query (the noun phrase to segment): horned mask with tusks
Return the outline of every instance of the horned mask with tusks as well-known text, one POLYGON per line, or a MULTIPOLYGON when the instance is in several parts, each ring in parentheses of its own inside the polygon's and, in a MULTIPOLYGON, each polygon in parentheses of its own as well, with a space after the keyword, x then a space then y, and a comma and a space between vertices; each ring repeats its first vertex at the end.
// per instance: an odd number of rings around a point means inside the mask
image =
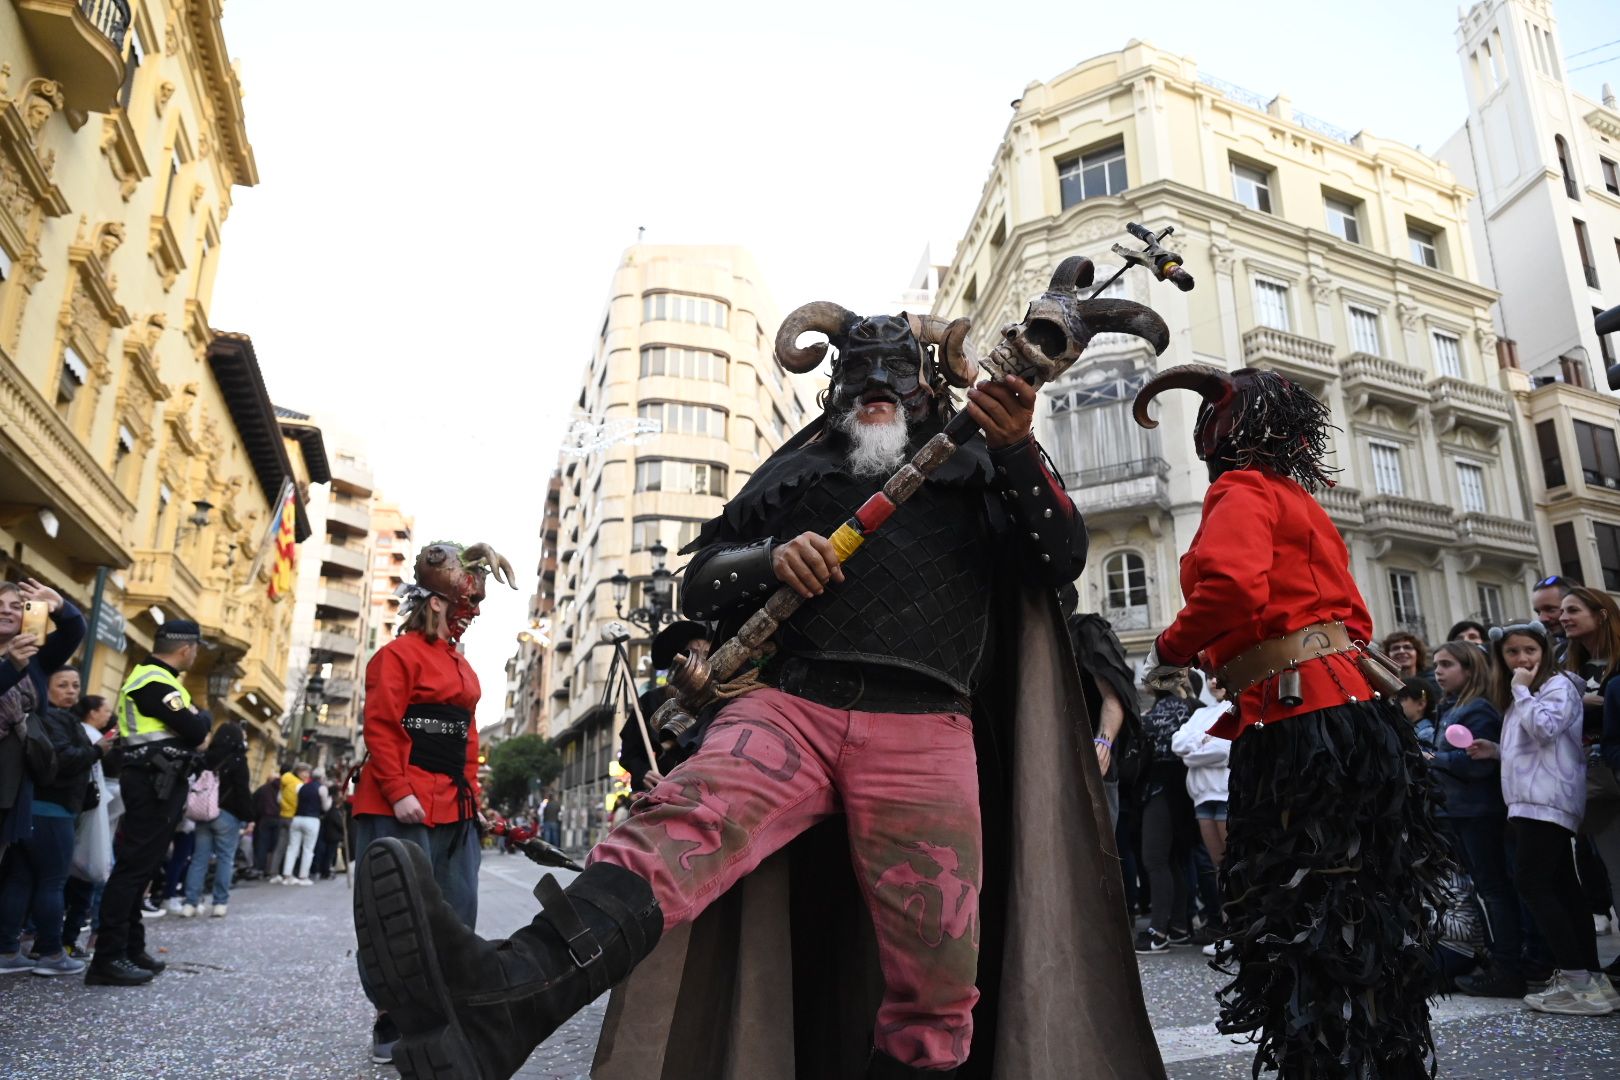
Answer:
POLYGON ((515 573, 510 562, 490 545, 482 542, 465 547, 457 543, 442 541, 427 545, 418 554, 414 568, 415 583, 401 587, 403 630, 421 630, 431 640, 458 641, 477 614, 485 597, 485 580, 492 574, 498 582, 516 590, 515 573), (441 608, 436 608, 432 602, 434 598, 444 601, 441 608))
POLYGON ((1125 299, 1081 298, 1078 290, 1092 285, 1095 269, 1089 259, 1075 255, 1061 262, 1045 292, 1030 302, 1022 321, 1003 327, 999 344, 982 359, 968 340, 971 320, 903 313, 899 316, 860 317, 834 302, 816 301, 797 308, 783 320, 776 337, 775 354, 780 366, 792 373, 813 371, 826 357, 829 344, 836 349, 825 407, 834 412, 880 397, 897 402, 914 421, 934 412, 949 413, 950 388, 968 388, 983 374, 998 380, 1014 374, 1036 387, 1053 380, 1076 361, 1092 338, 1099 333, 1125 333, 1145 338, 1159 355, 1169 345, 1169 331, 1163 320, 1148 307, 1125 299), (808 331, 826 334, 828 341, 799 346, 799 338, 808 331))

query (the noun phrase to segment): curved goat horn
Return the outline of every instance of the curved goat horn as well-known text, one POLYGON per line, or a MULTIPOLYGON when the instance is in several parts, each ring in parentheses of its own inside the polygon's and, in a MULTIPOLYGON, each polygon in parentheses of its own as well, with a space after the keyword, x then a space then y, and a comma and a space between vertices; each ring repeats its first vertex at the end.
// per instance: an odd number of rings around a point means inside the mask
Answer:
POLYGON ((816 301, 800 306, 784 319, 777 332, 775 342, 775 357, 780 366, 792 373, 804 373, 815 369, 824 358, 827 350, 827 343, 819 342, 800 349, 797 344, 800 334, 811 331, 826 333, 829 337, 842 331, 857 318, 852 312, 834 302, 816 301))
POLYGON ((515 572, 509 561, 486 542, 479 542, 464 548, 461 555, 462 565, 469 566, 482 562, 487 564, 497 582, 507 585, 515 590, 517 586, 515 580, 515 572))
POLYGON ((1162 354, 1168 346, 1170 339, 1169 329, 1162 318, 1150 308, 1133 301, 1113 298, 1083 299, 1074 304, 1075 311, 1093 333, 1125 333, 1143 338, 1153 346, 1156 355, 1162 354))
POLYGON ((1139 426, 1149 429, 1157 427, 1159 422, 1148 417, 1148 405, 1158 394, 1171 389, 1184 389, 1196 391, 1206 402, 1218 407, 1226 402, 1236 391, 1235 384, 1228 373, 1211 365, 1194 363, 1174 366, 1160 372, 1148 381, 1137 394, 1133 407, 1134 419, 1139 426))
POLYGON ((1054 272, 1047 291, 1069 290, 1088 287, 1093 284, 1095 272, 1094 265, 1090 259, 1083 256, 1070 256, 1062 261, 1054 272))
POLYGON ((914 334, 922 345, 939 345, 943 370, 946 380, 951 386, 962 388, 973 385, 978 376, 979 357, 966 340, 971 327, 971 320, 965 317, 950 321, 938 316, 906 313, 906 317, 914 334))

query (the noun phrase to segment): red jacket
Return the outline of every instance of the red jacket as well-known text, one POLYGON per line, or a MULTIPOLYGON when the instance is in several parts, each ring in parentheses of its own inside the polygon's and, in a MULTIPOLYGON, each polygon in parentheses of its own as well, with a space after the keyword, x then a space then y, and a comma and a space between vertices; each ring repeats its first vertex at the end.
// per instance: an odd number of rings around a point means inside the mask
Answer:
MULTIPOLYGON (((368 757, 360 773, 352 803, 354 814, 394 815, 393 804, 408 795, 416 795, 426 814, 425 825, 451 824, 465 818, 453 779, 409 765, 411 741, 402 724, 410 705, 425 703, 449 704, 463 708, 475 716, 481 688, 472 667, 449 641, 429 642, 420 632, 407 632, 388 643, 373 656, 366 669, 363 733, 368 757)), ((465 774, 475 796, 479 789, 477 777, 479 745, 475 722, 469 726, 465 774)))
MULTIPOLYGON (((1205 497, 1200 527, 1180 564, 1180 582, 1186 601, 1182 610, 1157 641, 1160 660, 1174 664, 1197 663, 1212 672, 1253 646, 1319 622, 1343 621, 1352 640, 1371 640, 1371 620, 1362 597, 1350 573, 1348 551, 1339 532, 1312 496, 1294 481, 1255 468, 1226 472, 1211 485, 1205 497)), ((1373 692, 1350 656, 1338 655, 1300 665, 1302 705, 1289 707, 1278 702, 1275 678, 1258 683, 1242 694, 1236 709, 1225 714, 1209 733, 1232 740, 1255 721, 1269 722, 1355 700, 1370 701, 1373 692)))

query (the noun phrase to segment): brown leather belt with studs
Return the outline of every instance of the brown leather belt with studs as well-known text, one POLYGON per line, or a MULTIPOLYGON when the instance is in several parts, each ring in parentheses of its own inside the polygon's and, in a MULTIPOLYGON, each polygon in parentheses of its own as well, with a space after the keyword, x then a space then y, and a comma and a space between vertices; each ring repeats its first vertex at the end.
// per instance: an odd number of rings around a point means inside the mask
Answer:
POLYGON ((1360 646, 1353 642, 1343 622, 1337 621, 1310 625, 1283 636, 1265 641, 1240 654, 1219 669, 1215 676, 1233 700, 1252 686, 1296 667, 1301 663, 1329 656, 1360 651, 1360 646))

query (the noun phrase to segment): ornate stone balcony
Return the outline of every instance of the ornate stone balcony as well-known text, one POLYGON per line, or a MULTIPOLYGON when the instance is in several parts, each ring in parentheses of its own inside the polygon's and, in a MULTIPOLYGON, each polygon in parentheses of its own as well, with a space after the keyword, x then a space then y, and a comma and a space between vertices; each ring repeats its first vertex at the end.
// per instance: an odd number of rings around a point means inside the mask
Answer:
POLYGON ((1365 499, 1362 504, 1365 521, 1363 530, 1368 536, 1381 543, 1387 552, 1389 544, 1406 543, 1437 547, 1454 543, 1457 533, 1453 513, 1449 508, 1410 498, 1386 495, 1377 495, 1365 499))
POLYGON ((1125 511, 1137 511, 1153 508, 1167 510, 1170 506, 1167 481, 1169 464, 1161 458, 1149 458, 1070 473, 1063 478, 1071 499, 1082 514, 1092 516, 1125 511))
POLYGON ((1352 413, 1363 412, 1377 403, 1408 411, 1429 405, 1431 398, 1420 370, 1383 357, 1358 352, 1349 354, 1340 363, 1340 371, 1349 408, 1352 413))
POLYGON ((200 621, 203 589, 197 577, 173 551, 136 551, 136 557, 128 573, 126 598, 131 605, 158 605, 174 616, 200 621))
POLYGON ((1512 423, 1509 395, 1501 391, 1452 377, 1441 377, 1428 383, 1432 411, 1442 435, 1460 425, 1473 428, 1493 441, 1512 423))
POLYGON ((1365 517, 1362 507, 1361 492, 1356 488, 1344 486, 1337 486, 1317 492, 1316 499, 1341 531, 1360 526, 1364 523, 1365 517))
POLYGON ((1331 345, 1284 331, 1267 327, 1255 327, 1242 336, 1244 365, 1276 371, 1309 386, 1321 388, 1338 376, 1338 368, 1333 359, 1331 345))
POLYGON ((127 0, 16 0, 15 5, 24 31, 40 61, 42 69, 60 84, 67 108, 81 112, 110 112, 116 105, 124 77, 123 43, 131 19, 127 0))
POLYGON ((1471 556, 1480 557, 1494 556, 1518 563, 1534 562, 1540 555, 1534 528, 1530 523, 1516 519, 1474 512, 1460 514, 1457 519, 1457 546, 1471 556))

